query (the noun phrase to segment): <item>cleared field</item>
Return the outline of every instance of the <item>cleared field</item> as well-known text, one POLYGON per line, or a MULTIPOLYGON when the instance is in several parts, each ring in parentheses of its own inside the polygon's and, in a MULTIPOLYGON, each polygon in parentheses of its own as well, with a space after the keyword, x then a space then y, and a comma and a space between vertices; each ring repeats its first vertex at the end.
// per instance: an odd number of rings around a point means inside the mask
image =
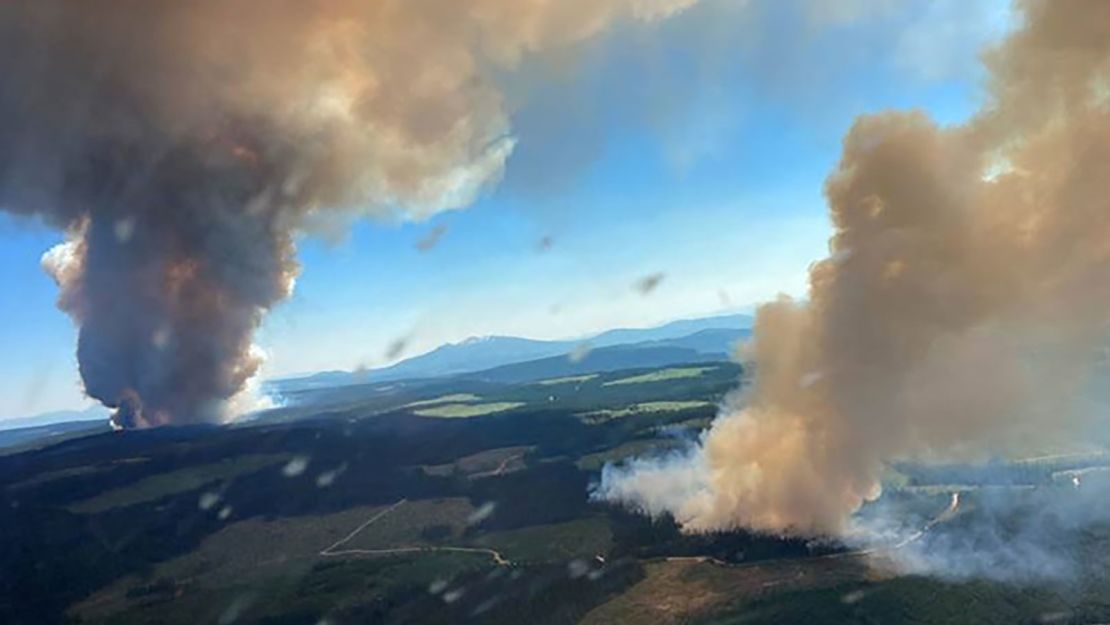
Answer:
POLYGON ((208 464, 192 466, 145 478, 121 488, 111 490, 90 498, 73 503, 67 507, 71 512, 82 514, 94 514, 118 507, 122 507, 155 500, 168 495, 195 489, 214 481, 231 479, 239 475, 252 472, 288 461, 292 456, 288 454, 262 454, 239 456, 208 464))
POLYGON ((925 577, 903 577, 878 583, 851 583, 828 588, 803 589, 768 596, 746 603, 737 609, 701 621, 702 625, 778 625, 786 623, 805 623, 847 625, 898 624, 991 625, 1010 625, 1018 623, 1101 623, 1106 612, 1102 607, 1087 611, 1076 611, 1066 592, 1062 593, 1049 587, 994 584, 987 582, 951 583, 925 577))
MULTIPOLYGON (((343 544, 343 550, 354 550, 358 549, 373 550, 433 545, 457 540, 463 533, 475 509, 465 497, 407 501, 393 509, 343 544)), ((358 526, 356 522, 348 531, 358 526)))
POLYGON ((229 607, 246 597, 252 600, 242 605, 244 616, 278 615, 306 611, 322 615, 338 607, 370 601, 388 591, 390 586, 412 583, 426 585, 437 579, 449 580, 460 572, 489 567, 489 556, 479 553, 426 553, 374 559, 322 558, 318 551, 347 535, 354 527, 390 506, 361 506, 333 514, 270 521, 250 520, 234 523, 205 539, 197 549, 183 556, 157 564, 147 575, 123 577, 70 608, 68 614, 90 623, 171 623, 224 622, 229 607))
POLYGON ((426 417, 455 418, 466 418, 506 411, 526 405, 522 402, 493 402, 476 404, 450 403, 414 410, 413 414, 426 417))
POLYGON ((583 375, 562 377, 543 380, 536 382, 536 384, 547 386, 575 383, 580 383, 592 380, 600 376, 595 373, 593 374, 587 374, 583 375))
POLYGON ((471 402, 481 400, 480 396, 470 393, 457 393, 442 396, 430 399, 417 401, 406 404, 402 407, 409 408, 413 408, 448 403, 471 402))
MULTIPOLYGON (((781 561, 731 567, 714 564, 698 558, 674 558, 646 563, 646 578, 624 593, 594 609, 581 621, 581 625, 635 625, 646 623, 657 625, 674 625, 693 622, 724 610, 741 606, 751 601, 787 591, 814 588, 827 588, 871 579, 874 573, 860 557, 818 558, 781 561)), ((782 624, 814 621, 777 621, 782 624)))
POLYGON ((602 518, 585 518, 557 524, 535 526, 514 530, 495 532, 479 536, 472 544, 497 550, 514 563, 531 563, 561 561, 576 559, 592 559, 598 555, 606 555, 612 546, 612 533, 606 520, 602 518))
POLYGON ((149 584, 154 580, 167 579, 182 585, 199 589, 217 589, 246 582, 256 582, 270 578, 304 574, 313 564, 320 549, 341 538, 366 518, 386 507, 363 506, 349 509, 336 514, 270 521, 248 520, 231 524, 205 539, 195 551, 159 564, 145 577, 129 576, 119 580, 74 606, 71 612, 88 618, 118 611, 138 602, 133 600, 134 588, 149 584))
POLYGON ((454 462, 436 465, 424 465, 420 467, 427 475, 444 476, 459 474, 474 478, 505 474, 524 468, 523 456, 534 447, 531 446, 516 446, 510 447, 490 449, 460 458, 454 462))
POLYGON ((605 409, 581 413, 577 414, 584 422, 596 424, 615 419, 646 413, 673 412, 710 406, 711 402, 699 400, 690 400, 688 401, 656 401, 639 403, 620 409, 605 409))
POLYGON ((714 365, 707 367, 688 367, 668 368, 648 373, 610 381, 603 383, 603 386, 611 386, 660 382, 672 380, 698 377, 709 371, 717 369, 714 365))

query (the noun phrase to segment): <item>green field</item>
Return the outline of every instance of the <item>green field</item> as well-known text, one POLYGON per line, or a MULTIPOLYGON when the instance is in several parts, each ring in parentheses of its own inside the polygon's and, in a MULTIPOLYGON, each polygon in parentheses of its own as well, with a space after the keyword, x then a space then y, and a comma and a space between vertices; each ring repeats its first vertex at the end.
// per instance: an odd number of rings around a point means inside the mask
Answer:
POLYGON ((406 408, 416 408, 424 406, 430 406, 440 404, 480 401, 481 397, 471 393, 456 393, 428 399, 411 402, 402 406, 406 408))
POLYGON ((718 367, 682 367, 678 368, 669 368, 606 382, 602 385, 607 386, 611 386, 654 383, 689 378, 695 378, 704 374, 717 368, 718 367))
POLYGON ((601 423, 609 420, 622 418, 634 415, 650 413, 677 412, 692 409, 713 406, 711 402, 696 400, 687 401, 658 401, 638 403, 619 409, 603 409, 578 414, 583 420, 589 423, 601 423))
POLYGON ((488 403, 470 404, 456 403, 438 404, 431 407, 414 410, 412 414, 425 417, 454 418, 466 418, 480 416, 514 409, 524 405, 524 402, 492 402, 488 403))
POLYGON ((540 385, 547 386, 586 382, 597 378, 600 375, 595 373, 575 376, 571 376, 542 380, 536 383, 540 385))

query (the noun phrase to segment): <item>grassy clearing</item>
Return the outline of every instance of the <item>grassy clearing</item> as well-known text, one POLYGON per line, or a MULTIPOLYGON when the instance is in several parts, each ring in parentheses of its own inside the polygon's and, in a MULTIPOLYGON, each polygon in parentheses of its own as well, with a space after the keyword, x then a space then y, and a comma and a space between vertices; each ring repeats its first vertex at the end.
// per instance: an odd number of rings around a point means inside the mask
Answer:
POLYGON ((403 406, 405 408, 416 408, 424 406, 432 406, 440 404, 450 403, 471 402, 481 400, 480 396, 470 393, 456 393, 442 396, 430 399, 417 401, 409 403, 403 406))
POLYGON ((467 521, 475 509, 465 497, 408 501, 397 507, 364 529, 338 550, 364 549, 371 550, 433 545, 438 543, 457 541, 467 527, 467 521))
POLYGON ((711 406, 710 402, 699 400, 692 400, 688 401, 658 401, 637 403, 621 409, 604 409, 577 414, 585 423, 597 424, 612 420, 640 414, 649 413, 674 412, 711 406))
POLYGON ((470 477, 481 477, 488 475, 508 473, 524 468, 523 455, 534 448, 530 446, 516 446, 486 450, 454 460, 454 462, 437 465, 422 465, 422 469, 427 475, 444 476, 460 474, 470 477))
POLYGON ((717 367, 712 366, 708 367, 684 367, 664 369, 648 373, 610 381, 603 383, 603 386, 610 386, 651 383, 673 380, 698 377, 709 371, 715 370, 717 367))
POLYGON ((148 477, 123 487, 111 490, 90 498, 73 503, 67 508, 72 512, 83 514, 94 514, 118 507, 123 507, 154 500, 176 493, 192 490, 214 481, 231 479, 239 475, 252 472, 270 466, 281 464, 291 458, 291 454, 268 454, 264 455, 243 455, 208 464, 192 466, 148 477))
POLYGON ((580 383, 592 380, 600 376, 595 373, 593 374, 589 374, 547 379, 536 382, 537 385, 549 386, 574 383, 580 383))
POLYGON ((602 518, 585 518, 557 524, 533 526, 520 529, 488 533, 478 537, 472 544, 497 550, 514 563, 535 563, 581 559, 591 559, 598 555, 605 555, 612 547, 612 533, 606 520, 602 518))
POLYGON ((412 411, 415 415, 428 417, 451 418, 468 418, 510 410, 525 405, 523 402, 490 402, 492 403, 473 404, 451 403, 429 407, 412 411))

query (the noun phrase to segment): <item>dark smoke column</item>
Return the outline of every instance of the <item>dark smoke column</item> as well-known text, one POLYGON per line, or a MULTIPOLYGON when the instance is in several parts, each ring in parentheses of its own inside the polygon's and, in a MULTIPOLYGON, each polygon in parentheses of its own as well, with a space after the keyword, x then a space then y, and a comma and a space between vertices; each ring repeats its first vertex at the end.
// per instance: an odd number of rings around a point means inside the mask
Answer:
POLYGON ((266 185, 271 176, 263 157, 242 146, 210 141, 202 144, 173 146, 153 163, 135 163, 89 155, 89 169, 76 176, 83 195, 100 203, 80 221, 74 240, 46 259, 62 288, 60 304, 79 324, 78 362, 87 393, 115 410, 114 422, 126 427, 219 420, 222 401, 239 392, 261 363, 251 350, 251 336, 269 307, 289 294, 296 269, 290 232, 281 224, 282 208, 297 204, 292 197, 274 197, 266 185), (145 165, 144 175, 136 179, 130 174, 145 165))
POLYGON ((125 427, 222 420, 232 399, 261 365, 250 340, 266 311, 289 294, 296 274, 293 234, 334 213, 416 219, 466 205, 499 177, 514 144, 499 87, 524 56, 593 36, 617 19, 663 19, 694 0, 596 0, 571 7, 563 1, 475 0, 468 2, 412 2, 393 0, 102 0, 36 0, 0 3, 0 210, 36 217, 68 233, 68 243, 49 252, 43 262, 61 285, 60 306, 80 325, 78 361, 87 393, 117 411, 113 420, 125 427))

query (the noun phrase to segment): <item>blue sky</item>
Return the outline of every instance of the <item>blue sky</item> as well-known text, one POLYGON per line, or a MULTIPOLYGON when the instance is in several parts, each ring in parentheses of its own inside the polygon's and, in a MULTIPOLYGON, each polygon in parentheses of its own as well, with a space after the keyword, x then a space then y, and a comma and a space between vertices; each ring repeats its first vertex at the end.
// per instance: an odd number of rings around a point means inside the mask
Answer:
MULTIPOLYGON (((976 50, 1005 30, 1008 15, 1000 3, 956 1, 860 4, 860 14, 801 15, 802 0, 757 10, 711 1, 663 24, 619 30, 568 53, 570 60, 534 59, 504 78, 517 144, 500 183, 468 208, 438 215, 423 223, 358 222, 342 236, 304 235, 299 245, 303 269, 294 296, 270 314, 256 340, 268 354, 267 375, 385 364, 388 345, 405 338, 405 356, 472 335, 507 334, 547 338, 578 336, 616 326, 645 326, 677 318, 748 308, 781 292, 804 296, 806 267, 824 255, 829 229, 821 192, 824 178, 838 158, 840 139, 857 114, 892 108, 922 108, 945 124, 962 121, 983 100, 976 50), (658 271, 666 276, 655 291, 646 296, 633 289, 635 280, 658 271), (416 244, 436 228, 446 228, 434 248, 420 252, 416 244)), ((0 260, 7 288, 1 290, 0 418, 84 405, 74 360, 75 331, 69 319, 55 308, 56 288, 39 266, 41 254, 62 239, 61 234, 0 212, 0 260)))

